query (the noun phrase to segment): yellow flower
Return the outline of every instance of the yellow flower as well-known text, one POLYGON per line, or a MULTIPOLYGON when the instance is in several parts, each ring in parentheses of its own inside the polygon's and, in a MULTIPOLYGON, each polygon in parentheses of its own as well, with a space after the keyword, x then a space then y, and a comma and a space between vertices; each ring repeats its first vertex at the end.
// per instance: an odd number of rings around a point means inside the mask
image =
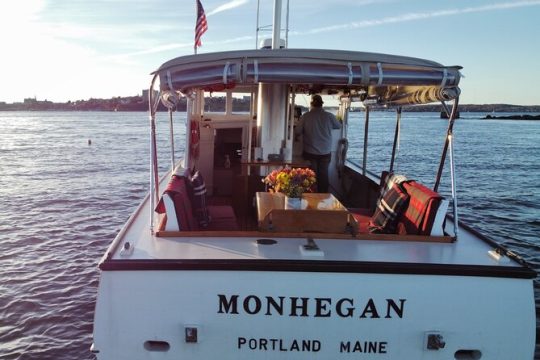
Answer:
POLYGON ((315 174, 310 168, 283 168, 283 169, 271 171, 262 182, 269 186, 269 191, 282 192, 288 196, 297 197, 301 196, 305 192, 310 192, 312 187, 316 180, 315 178, 315 174))

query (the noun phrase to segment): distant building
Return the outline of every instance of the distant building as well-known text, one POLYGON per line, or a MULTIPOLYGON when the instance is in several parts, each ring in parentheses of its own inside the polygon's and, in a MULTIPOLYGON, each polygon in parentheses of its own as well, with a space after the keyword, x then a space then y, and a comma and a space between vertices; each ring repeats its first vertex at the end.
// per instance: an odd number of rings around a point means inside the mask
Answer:
MULTIPOLYGON (((147 102, 148 100, 149 90, 147 89, 143 89, 142 92, 142 98, 144 102, 147 102)), ((159 92, 157 90, 153 90, 153 98, 156 98, 158 96, 159 92)))

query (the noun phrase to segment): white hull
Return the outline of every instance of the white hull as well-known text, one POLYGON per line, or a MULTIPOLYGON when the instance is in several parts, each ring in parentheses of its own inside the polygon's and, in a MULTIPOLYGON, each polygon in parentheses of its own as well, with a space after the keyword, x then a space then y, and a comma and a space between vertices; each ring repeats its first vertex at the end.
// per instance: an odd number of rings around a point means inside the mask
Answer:
POLYGON ((344 358, 381 359, 454 359, 457 353, 474 360, 480 353, 482 359, 532 359, 535 328, 534 307, 531 280, 466 276, 327 273, 288 272, 242 271, 157 271, 104 271, 102 275, 96 311, 94 343, 98 359, 321 359, 344 358), (426 335, 439 333, 446 345, 440 350, 427 350, 426 335), (267 316, 267 296, 277 301, 283 296, 283 316, 271 307, 267 316), (198 328, 197 343, 186 343, 185 328, 198 328), (308 303, 307 311, 290 309, 293 301, 308 303), (237 314, 233 314, 234 295, 238 295, 237 314), (220 302, 220 295, 229 302, 229 309, 220 302), (388 306, 388 299, 394 300, 397 307, 388 306), (170 347, 166 352, 160 345, 165 343, 170 347), (297 311, 296 316, 290 316, 291 311, 297 311), (309 300, 290 300, 295 297, 309 300))

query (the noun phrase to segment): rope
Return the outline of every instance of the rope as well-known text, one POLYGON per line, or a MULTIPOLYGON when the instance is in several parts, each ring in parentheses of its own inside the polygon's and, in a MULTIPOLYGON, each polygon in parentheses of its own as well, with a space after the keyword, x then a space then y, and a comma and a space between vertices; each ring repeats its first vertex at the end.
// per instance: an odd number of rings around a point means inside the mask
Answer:
POLYGON ((179 102, 179 98, 175 91, 163 91, 162 95, 161 96, 161 103, 168 109, 174 109, 178 103, 179 102))

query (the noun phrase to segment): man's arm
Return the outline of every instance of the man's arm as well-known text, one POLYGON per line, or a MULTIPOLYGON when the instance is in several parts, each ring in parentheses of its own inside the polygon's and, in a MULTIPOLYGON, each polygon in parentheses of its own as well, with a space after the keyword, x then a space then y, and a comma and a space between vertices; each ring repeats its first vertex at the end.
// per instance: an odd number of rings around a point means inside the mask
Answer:
POLYGON ((337 119, 335 115, 330 113, 332 121, 332 125, 333 129, 340 129, 342 127, 342 123, 338 120, 337 119))

